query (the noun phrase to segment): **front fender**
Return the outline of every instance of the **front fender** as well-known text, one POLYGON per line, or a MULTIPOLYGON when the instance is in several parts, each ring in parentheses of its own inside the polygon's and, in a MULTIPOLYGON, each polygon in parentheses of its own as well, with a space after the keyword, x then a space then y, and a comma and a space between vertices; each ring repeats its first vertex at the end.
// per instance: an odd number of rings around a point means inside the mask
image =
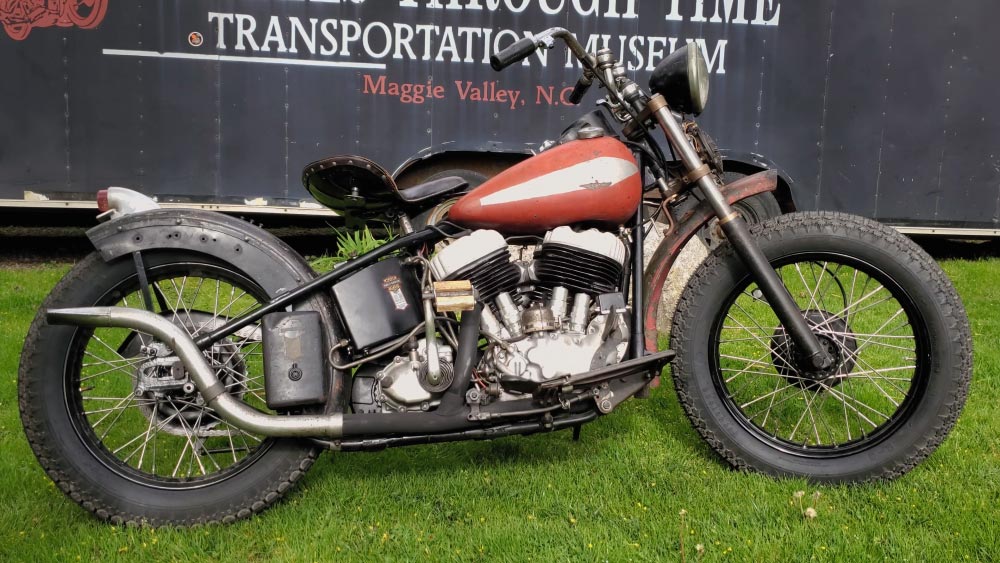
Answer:
MULTIPOLYGON (((197 210, 160 209, 127 215, 89 230, 87 236, 106 262, 139 251, 177 250, 204 254, 231 265, 255 281, 272 298, 312 279, 316 274, 302 256, 278 238, 264 230, 247 222, 214 212, 197 210)), ((312 309, 319 312, 325 328, 328 351, 338 340, 341 331, 334 315, 332 300, 326 292, 318 292, 303 301, 312 309)), ((332 369, 329 410, 340 413, 346 403, 345 383, 348 375, 332 369)))
MULTIPOLYGON (((678 255, 687 242, 716 216, 707 201, 702 201, 679 218, 675 227, 660 243, 650 260, 644 276, 643 294, 646 300, 643 317, 644 321, 645 346, 647 351, 656 351, 658 347, 657 317, 663 289, 668 275, 678 255)), ((766 170, 720 187, 727 201, 731 204, 758 194, 775 190, 777 186, 778 174, 775 170, 766 170)))

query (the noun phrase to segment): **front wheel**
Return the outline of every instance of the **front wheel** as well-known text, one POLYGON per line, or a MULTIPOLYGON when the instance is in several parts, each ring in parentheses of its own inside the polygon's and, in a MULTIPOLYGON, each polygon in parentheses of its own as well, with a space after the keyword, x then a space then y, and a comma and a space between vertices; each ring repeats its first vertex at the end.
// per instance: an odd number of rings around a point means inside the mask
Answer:
POLYGON ((793 213, 752 228, 755 240, 781 277, 820 341, 836 362, 821 372, 806 367, 757 285, 729 244, 720 245, 700 267, 687 286, 674 315, 672 345, 677 353, 672 372, 679 399, 700 435, 734 467, 785 476, 803 476, 819 482, 858 482, 899 477, 932 453, 952 428, 965 401, 971 375, 971 339, 967 317, 957 293, 937 264, 912 241, 876 221, 838 213, 793 213))

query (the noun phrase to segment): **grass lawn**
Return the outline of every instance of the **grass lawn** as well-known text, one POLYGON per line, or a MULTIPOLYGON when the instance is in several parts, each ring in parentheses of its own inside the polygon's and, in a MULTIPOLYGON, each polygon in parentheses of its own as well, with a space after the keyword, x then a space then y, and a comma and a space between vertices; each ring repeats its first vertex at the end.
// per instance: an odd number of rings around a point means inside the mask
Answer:
POLYGON ((1000 400, 1000 288, 996 283, 1000 260, 954 260, 943 263, 969 309, 975 340, 975 374, 968 404, 953 434, 929 460, 905 477, 892 483, 851 487, 821 487, 815 520, 805 519, 793 493, 806 490, 805 507, 817 489, 801 480, 780 480, 729 471, 691 429, 668 385, 656 391, 650 400, 627 402, 614 414, 585 427, 579 444, 566 432, 523 438, 399 449, 376 453, 324 454, 295 492, 265 514, 232 526, 184 530, 125 529, 99 523, 55 488, 35 461, 21 431, 16 402, 16 372, 23 337, 41 299, 69 266, 53 265, 0 271, 0 508, 0 561, 232 560, 237 561, 407 560, 678 560, 699 561, 694 545, 704 545, 704 561, 893 560, 949 561, 992 560, 1000 543, 997 505, 1000 501, 1000 418, 995 414, 1000 400))

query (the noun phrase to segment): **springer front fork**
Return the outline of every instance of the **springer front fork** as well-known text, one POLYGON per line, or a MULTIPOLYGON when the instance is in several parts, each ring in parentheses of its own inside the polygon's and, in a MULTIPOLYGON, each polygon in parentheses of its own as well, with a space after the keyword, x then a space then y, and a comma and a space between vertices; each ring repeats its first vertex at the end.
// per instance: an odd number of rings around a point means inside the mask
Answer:
POLYGON ((801 358, 807 368, 824 369, 833 361, 823 348, 808 324, 800 309, 763 253, 751 236, 746 222, 739 213, 735 211, 722 194, 709 168, 691 144, 677 119, 670 110, 662 96, 658 94, 650 99, 647 106, 653 113, 684 166, 688 183, 696 182, 718 217, 721 229, 753 276, 767 301, 799 350, 801 358))

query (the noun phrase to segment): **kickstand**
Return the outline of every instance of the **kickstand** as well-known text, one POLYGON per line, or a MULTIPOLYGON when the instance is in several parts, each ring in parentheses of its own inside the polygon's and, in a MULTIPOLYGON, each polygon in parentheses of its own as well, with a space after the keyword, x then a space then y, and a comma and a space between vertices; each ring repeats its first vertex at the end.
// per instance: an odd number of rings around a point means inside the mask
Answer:
POLYGON ((582 425, 577 425, 573 427, 573 433, 572 440, 576 442, 579 442, 581 433, 582 425))

